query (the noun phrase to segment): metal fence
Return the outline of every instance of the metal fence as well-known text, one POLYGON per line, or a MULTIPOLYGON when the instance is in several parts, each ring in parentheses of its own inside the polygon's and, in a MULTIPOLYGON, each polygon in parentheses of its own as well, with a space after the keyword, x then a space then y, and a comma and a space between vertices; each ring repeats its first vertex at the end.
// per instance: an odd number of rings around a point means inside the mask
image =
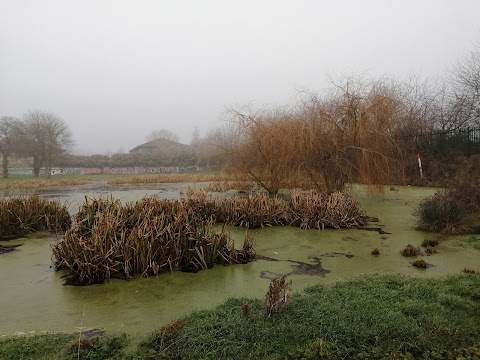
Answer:
POLYGON ((445 157, 451 155, 460 155, 469 156, 475 154, 480 154, 480 128, 463 128, 459 129, 446 131, 438 131, 425 134, 421 134, 417 135, 416 142, 419 153, 429 155, 436 157, 445 157))

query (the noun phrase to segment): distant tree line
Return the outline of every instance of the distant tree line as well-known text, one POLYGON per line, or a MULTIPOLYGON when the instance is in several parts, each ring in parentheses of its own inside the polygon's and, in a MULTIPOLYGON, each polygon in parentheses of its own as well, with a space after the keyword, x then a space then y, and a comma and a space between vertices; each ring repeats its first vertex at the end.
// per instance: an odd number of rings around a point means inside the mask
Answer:
POLYGON ((57 115, 51 112, 31 111, 26 114, 21 118, 9 116, 4 116, 0 117, 0 153, 2 157, 2 170, 4 179, 8 177, 8 171, 9 157, 13 155, 31 158, 33 171, 35 177, 39 175, 41 167, 46 167, 48 176, 51 172, 51 169, 57 159, 63 154, 70 150, 74 143, 71 131, 67 123, 57 115))
POLYGON ((94 155, 81 155, 65 154, 57 159, 54 166, 63 167, 134 167, 138 166, 147 167, 176 166, 191 166, 196 164, 194 155, 190 148, 186 147, 183 151, 161 153, 161 152, 151 154, 135 153, 120 153, 109 155, 96 154, 94 155))

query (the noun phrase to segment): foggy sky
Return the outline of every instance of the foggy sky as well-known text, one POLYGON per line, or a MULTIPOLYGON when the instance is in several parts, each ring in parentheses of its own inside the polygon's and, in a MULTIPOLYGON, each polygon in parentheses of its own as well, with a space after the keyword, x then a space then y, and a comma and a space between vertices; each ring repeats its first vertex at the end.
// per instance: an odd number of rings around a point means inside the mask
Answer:
POLYGON ((150 0, 129 1, 113 0, 0 0, 0 115, 21 116, 29 110, 53 111, 69 124, 77 144, 75 153, 112 153, 129 150, 142 143, 149 131, 165 128, 179 135, 181 143, 189 143, 196 125, 202 136, 220 124, 226 108, 239 104, 287 104, 292 102, 298 89, 320 92, 328 86, 327 75, 349 75, 363 72, 370 76, 391 75, 401 79, 411 72, 430 77, 441 76, 480 39, 480 0, 333 1, 199 0, 184 1, 150 0))

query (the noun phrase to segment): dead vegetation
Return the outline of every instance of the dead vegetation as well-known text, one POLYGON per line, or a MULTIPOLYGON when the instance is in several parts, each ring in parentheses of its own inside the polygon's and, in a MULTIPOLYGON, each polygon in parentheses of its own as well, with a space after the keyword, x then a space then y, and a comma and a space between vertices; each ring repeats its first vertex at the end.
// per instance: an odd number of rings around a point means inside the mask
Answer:
POLYGON ((286 275, 281 276, 281 277, 273 279, 269 285, 269 289, 266 295, 264 303, 266 316, 269 317, 273 314, 280 312, 286 305, 289 301, 289 296, 291 285, 291 281, 286 281, 286 275))
POLYGON ((401 250, 401 251, 402 256, 408 257, 417 256, 422 253, 419 247, 416 247, 410 244, 408 244, 405 248, 401 250))
POLYGON ((71 218, 65 205, 63 205, 58 201, 49 200, 35 195, 24 196, 5 198, 0 198, 0 239, 18 237, 36 231, 46 231, 65 232, 71 225, 71 218))
POLYGON ((246 232, 243 244, 239 249, 224 227, 218 231, 216 223, 253 229, 267 226, 292 225, 304 228, 354 228, 366 222, 366 215, 355 200, 338 193, 320 194, 311 191, 294 193, 291 202, 262 193, 251 194, 245 197, 222 198, 208 196, 206 191, 199 189, 189 189, 186 195, 177 200, 166 200, 153 196, 125 205, 112 198, 86 199, 75 218, 74 226, 66 232, 63 240, 52 247, 56 268, 65 270, 73 283, 82 284, 102 283, 112 277, 129 278, 137 274, 145 277, 176 269, 195 271, 211 268, 215 264, 245 263, 255 258, 252 236, 246 232))

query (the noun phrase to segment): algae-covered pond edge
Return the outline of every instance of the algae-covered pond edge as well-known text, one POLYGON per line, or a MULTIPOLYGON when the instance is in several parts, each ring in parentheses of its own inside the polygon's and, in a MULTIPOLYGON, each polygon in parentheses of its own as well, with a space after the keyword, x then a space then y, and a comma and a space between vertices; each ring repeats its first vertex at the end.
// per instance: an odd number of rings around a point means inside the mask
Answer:
MULTIPOLYGON (((210 271, 194 274, 177 272, 144 278, 135 277, 129 281, 115 279, 101 285, 89 287, 64 286, 60 273, 51 268, 51 246, 55 241, 54 237, 19 239, 8 243, 12 244, 25 243, 15 251, 0 256, 0 281, 3 293, 9 295, 0 297, 0 307, 11 311, 0 313, 0 336, 35 330, 44 331, 74 331, 82 319, 87 328, 103 328, 109 333, 124 332, 136 338, 172 320, 182 317, 193 309, 206 309, 216 306, 231 297, 263 298, 270 277, 291 272, 295 261, 314 265, 313 257, 321 258, 323 268, 331 271, 323 276, 303 274, 292 274, 292 291, 296 292, 316 283, 330 284, 364 274, 403 274, 422 278, 458 274, 465 268, 479 270, 480 252, 469 247, 462 247, 449 240, 440 243, 438 253, 428 258, 428 262, 437 266, 426 269, 417 269, 410 264, 412 258, 403 258, 399 251, 409 243, 418 246, 433 234, 414 230, 415 219, 412 210, 421 199, 432 194, 435 189, 407 187, 395 192, 386 192, 384 196, 374 197, 366 196, 360 191, 356 194, 367 213, 380 219, 379 226, 392 234, 381 235, 374 231, 344 230, 305 230, 289 227, 268 227, 250 231, 255 239, 255 247, 258 254, 280 260, 276 261, 259 260, 237 267, 213 267, 210 271), (380 250, 380 256, 372 256, 371 251, 374 247, 380 250), (352 258, 334 253, 352 254, 352 258), (335 256, 322 256, 329 253, 335 256), (261 277, 262 272, 268 276, 261 277)), ((145 191, 116 192, 113 197, 131 201, 145 196, 145 191)), ((232 228, 231 232, 236 242, 241 243, 245 230, 232 228)), ((180 195, 172 189, 168 194, 172 199, 180 195)), ((80 204, 86 194, 74 194, 80 204)))
POLYGON ((195 359, 228 358, 313 359, 321 357, 333 359, 350 358, 388 358, 405 356, 409 358, 456 358, 460 356, 474 358, 480 353, 480 275, 469 275, 465 274, 429 279, 422 279, 399 275, 373 275, 363 276, 329 285, 315 285, 292 295, 291 300, 281 312, 269 318, 265 317, 262 300, 250 298, 231 298, 213 309, 194 311, 169 325, 150 330, 150 334, 136 339, 122 333, 108 333, 101 337, 94 333, 54 334, 0 338, 0 359, 32 358, 67 359, 80 354, 83 359, 88 353, 90 358, 143 359, 165 358, 180 359, 195 359), (247 303, 249 312, 243 311, 247 303))

